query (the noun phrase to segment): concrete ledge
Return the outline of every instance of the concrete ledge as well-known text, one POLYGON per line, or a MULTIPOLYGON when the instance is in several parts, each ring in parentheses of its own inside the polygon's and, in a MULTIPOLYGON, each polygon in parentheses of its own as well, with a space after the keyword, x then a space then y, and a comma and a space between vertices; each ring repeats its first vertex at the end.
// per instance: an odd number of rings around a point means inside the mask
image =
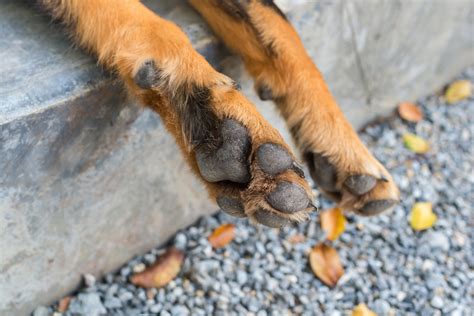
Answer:
MULTIPOLYGON (((36 304, 47 304, 77 287, 84 272, 99 274, 114 269, 131 257, 165 241, 173 232, 215 209, 209 202, 203 189, 190 173, 179 154, 177 147, 155 114, 139 108, 127 99, 120 84, 97 67, 92 59, 71 46, 59 27, 33 10, 26 1, 4 0, 0 5, 0 172, 0 314, 26 315, 36 304)), ((364 1, 323 0, 317 1, 283 0, 278 1, 301 35, 307 49, 317 62, 350 121, 358 127, 377 116, 389 113, 399 100, 411 100, 439 88, 468 65, 474 64, 472 26, 474 6, 470 0, 447 1, 436 0, 364 1)), ((190 37, 195 47, 215 66, 241 83, 244 91, 275 126, 284 131, 284 124, 268 102, 259 102, 253 91, 252 82, 235 56, 231 56, 210 33, 205 24, 183 1, 149 1, 144 2, 163 16, 178 23, 190 37)))

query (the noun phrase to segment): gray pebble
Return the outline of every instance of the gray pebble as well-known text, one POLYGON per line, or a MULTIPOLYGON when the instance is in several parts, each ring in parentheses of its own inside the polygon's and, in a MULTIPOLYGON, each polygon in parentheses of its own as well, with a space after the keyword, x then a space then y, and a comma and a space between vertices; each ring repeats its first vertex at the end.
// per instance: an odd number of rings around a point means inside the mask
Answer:
POLYGON ((444 305, 444 302, 442 298, 438 296, 434 296, 431 300, 430 302, 433 307, 438 309, 442 309, 444 305))
POLYGON ((108 309, 119 308, 122 306, 122 302, 121 300, 117 298, 112 296, 113 297, 106 297, 104 302, 104 306, 108 309))
POLYGON ((50 314, 48 308, 43 306, 39 306, 34 310, 33 315, 34 316, 49 316, 50 314))
POLYGON ((427 244, 429 244, 432 249, 438 249, 442 251, 446 252, 450 249, 450 244, 449 240, 446 236, 446 235, 441 232, 437 231, 431 231, 427 232, 423 239, 427 244))

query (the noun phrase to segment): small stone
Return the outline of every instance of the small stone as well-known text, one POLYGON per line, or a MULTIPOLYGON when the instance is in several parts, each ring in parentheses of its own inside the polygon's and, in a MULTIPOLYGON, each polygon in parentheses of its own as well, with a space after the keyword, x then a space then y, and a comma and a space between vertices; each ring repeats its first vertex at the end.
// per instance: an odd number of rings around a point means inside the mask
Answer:
POLYGON ((104 306, 108 309, 118 308, 122 307, 122 303, 121 300, 116 297, 106 297, 104 302, 104 306))
POLYGON ((72 314, 88 315, 92 316, 105 315, 107 312, 101 301, 100 297, 98 293, 90 292, 92 293, 81 293, 74 299, 72 299, 68 310, 72 314))
POLYGON ((139 263, 134 266, 133 267, 133 271, 134 273, 138 273, 142 272, 146 269, 146 265, 143 263, 139 263))
POLYGON ((126 277, 128 277, 131 273, 131 268, 127 266, 125 267, 123 267, 120 271, 121 276, 126 277))
POLYGON ((246 272, 241 270, 237 270, 239 271, 236 271, 236 275, 237 281, 239 284, 240 285, 244 285, 247 281, 248 277, 246 272))
POLYGON ((47 307, 41 306, 39 306, 34 310, 33 315, 34 316, 49 316, 49 311, 47 307))
POLYGON ((179 249, 181 250, 185 250, 186 248, 187 242, 187 238, 185 234, 183 233, 178 233, 175 237, 174 242, 174 246, 179 249))
POLYGON ((134 298, 133 294, 130 292, 126 291, 124 292, 119 295, 119 299, 124 302, 128 301, 134 298))
POLYGON ((438 296, 434 296, 431 300, 430 302, 433 307, 437 309, 442 309, 444 305, 444 302, 442 298, 438 296))
POLYGON ((83 276, 84 282, 87 287, 91 287, 94 286, 96 282, 96 278, 91 274, 84 274, 83 276))
POLYGON ((171 310, 171 315, 176 316, 182 316, 189 315, 189 310, 184 306, 174 306, 171 310))
POLYGON ((150 306, 149 311, 152 313, 156 313, 156 314, 160 312, 162 309, 162 305, 158 303, 159 304, 157 304, 150 306))
POLYGON ((422 267, 422 271, 424 271, 424 272, 432 270, 434 266, 434 262, 428 259, 427 259, 423 261, 422 267))
POLYGON ((439 249, 445 252, 449 250, 450 246, 449 239, 441 232, 435 231, 431 231, 426 234, 423 239, 431 248, 435 249, 439 249))
POLYGON ((387 315, 391 307, 389 303, 388 302, 384 300, 379 299, 374 302, 373 307, 374 311, 379 315, 387 315))

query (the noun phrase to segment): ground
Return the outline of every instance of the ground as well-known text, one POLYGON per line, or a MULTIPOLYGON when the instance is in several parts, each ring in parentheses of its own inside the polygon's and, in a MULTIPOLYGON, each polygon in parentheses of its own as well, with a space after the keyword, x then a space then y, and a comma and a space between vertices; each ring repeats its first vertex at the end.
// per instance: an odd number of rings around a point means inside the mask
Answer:
MULTIPOLYGON (((346 271, 335 288, 329 288, 314 276, 308 264, 308 251, 324 238, 317 215, 313 214, 311 221, 280 230, 252 226, 245 220, 232 218, 222 213, 203 218, 196 224, 178 233, 170 243, 185 252, 185 260, 179 276, 162 289, 145 290, 134 286, 128 280, 133 271, 153 262, 164 248, 158 248, 132 260, 115 274, 109 274, 97 282, 90 276, 86 277, 86 283, 73 297, 65 315, 235 315, 345 315, 359 303, 363 303, 380 315, 471 315, 474 304, 474 255, 472 249, 473 228, 474 182, 473 166, 474 98, 451 105, 446 104, 441 94, 434 94, 418 101, 425 114, 424 120, 418 123, 408 123, 395 116, 367 127, 360 135, 375 155, 390 170, 401 190, 401 203, 391 213, 372 218, 349 216, 346 231, 332 244, 337 250, 346 271), (431 201, 438 219, 434 227, 421 232, 414 231, 407 220, 414 202, 431 201), (236 223, 237 237, 224 248, 213 250, 206 237, 222 223, 236 223), (429 140, 431 147, 427 154, 416 155, 404 147, 402 137, 408 131, 429 140), (289 237, 302 233, 306 239, 299 243, 289 243, 289 237)), ((34 315, 44 315, 56 309, 55 305, 48 308, 38 307, 34 315)), ((474 68, 470 68, 460 77, 474 81, 474 68)), ((320 197, 322 210, 333 205, 320 197)))

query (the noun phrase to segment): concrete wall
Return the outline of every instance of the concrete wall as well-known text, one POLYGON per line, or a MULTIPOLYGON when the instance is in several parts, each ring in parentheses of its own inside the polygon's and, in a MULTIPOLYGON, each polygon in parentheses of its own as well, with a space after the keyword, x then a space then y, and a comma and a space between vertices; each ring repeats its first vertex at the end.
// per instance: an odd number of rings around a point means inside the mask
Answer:
MULTIPOLYGON (((100 274, 114 269, 131 257, 165 241, 173 232, 216 209, 207 199, 205 192, 192 176, 178 153, 177 148, 154 113, 139 108, 127 99, 119 83, 96 66, 93 60, 71 46, 59 27, 33 10, 26 1, 0 0, 0 315, 20 315, 29 313, 35 305, 50 303, 77 287, 82 273, 100 274)), ((473 22, 473 2, 468 0, 363 0, 355 1, 333 0, 283 0, 278 2, 296 27, 351 122, 358 127, 377 116, 389 113, 399 100, 410 100, 439 88, 465 67, 474 63, 473 22)), ((275 126, 283 130, 285 125, 274 111, 271 103, 258 101, 252 89, 252 83, 235 56, 231 56, 210 33, 205 24, 183 1, 150 1, 144 2, 154 10, 181 25, 197 49, 217 67, 240 82, 244 91, 275 126)))

